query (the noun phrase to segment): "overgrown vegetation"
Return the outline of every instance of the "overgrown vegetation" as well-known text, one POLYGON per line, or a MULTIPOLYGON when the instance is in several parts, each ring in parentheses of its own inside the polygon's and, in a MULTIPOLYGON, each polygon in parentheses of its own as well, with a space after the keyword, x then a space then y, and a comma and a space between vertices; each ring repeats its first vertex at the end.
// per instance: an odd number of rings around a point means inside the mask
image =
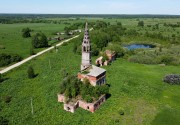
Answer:
POLYGON ((32 44, 34 48, 39 48, 48 47, 48 41, 46 36, 42 33, 36 33, 35 37, 34 35, 32 39, 32 44))
POLYGON ((0 67, 9 65, 9 64, 21 61, 22 59, 22 57, 16 54, 9 54, 1 53, 0 56, 0 67))
MULTIPOLYGON (((162 25, 158 24, 152 25, 147 24, 143 21, 139 21, 136 26, 136 28, 131 29, 133 28, 126 27, 120 22, 116 22, 115 24, 111 24, 103 21, 95 21, 97 22, 93 25, 94 31, 90 33, 90 37, 92 45, 92 54, 93 56, 97 56, 101 53, 106 49, 108 49, 116 52, 117 57, 123 57, 131 62, 139 63, 144 64, 157 64, 174 65, 178 65, 180 64, 180 60, 179 56, 180 52, 180 48, 179 44, 180 38, 173 34, 171 35, 173 36, 166 36, 161 32, 156 32, 162 29, 162 25), (153 46, 153 48, 152 49, 148 49, 128 50, 124 48, 122 48, 126 45, 131 43, 140 44, 147 44, 153 46), (140 42, 130 41, 128 40, 130 39, 142 39, 143 41, 144 42, 138 41, 140 42), (149 43, 146 39, 152 39, 152 41, 159 41, 157 42, 153 42, 149 43), (172 43, 176 44, 176 46, 169 44, 172 43)), ((74 47, 73 52, 76 53, 81 54, 81 42, 83 38, 83 34, 78 38, 74 40, 73 39, 74 45, 74 47)))
MULTIPOLYGON (((132 55, 127 59, 131 62, 139 63, 144 64, 157 64, 174 65, 178 65, 180 64, 179 51, 180 46, 174 46, 176 47, 164 48, 162 50, 162 47, 146 50, 141 49, 137 50, 130 50, 133 51, 133 55, 132 55)), ((130 55, 125 55, 128 56, 130 55)))
POLYGON ((35 77, 35 75, 34 70, 32 66, 30 66, 27 71, 28 77, 29 78, 31 79, 35 77))
MULTIPOLYGON (((82 83, 81 81, 77 79, 77 76, 69 75, 67 76, 66 76, 60 85, 60 92, 61 94, 65 94, 65 97, 68 99, 77 98, 77 97, 81 98, 87 102, 91 103, 92 102, 97 100, 100 96, 104 94, 108 94, 109 92, 109 87, 106 85, 98 86, 94 87, 90 84, 88 79, 85 79, 82 83)), ((67 100, 65 101, 70 101, 68 100, 67 100)))
POLYGON ((33 31, 27 27, 27 28, 22 29, 22 36, 25 38, 31 37, 31 36, 30 32, 33 31))

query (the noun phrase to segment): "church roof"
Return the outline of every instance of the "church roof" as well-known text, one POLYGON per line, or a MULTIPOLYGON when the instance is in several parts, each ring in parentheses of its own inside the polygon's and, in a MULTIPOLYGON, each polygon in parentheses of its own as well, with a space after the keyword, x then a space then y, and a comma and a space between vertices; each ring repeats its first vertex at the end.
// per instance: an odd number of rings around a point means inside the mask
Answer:
POLYGON ((92 65, 93 66, 89 69, 89 73, 87 75, 96 77, 100 75, 105 72, 106 72, 106 70, 96 66, 92 65))

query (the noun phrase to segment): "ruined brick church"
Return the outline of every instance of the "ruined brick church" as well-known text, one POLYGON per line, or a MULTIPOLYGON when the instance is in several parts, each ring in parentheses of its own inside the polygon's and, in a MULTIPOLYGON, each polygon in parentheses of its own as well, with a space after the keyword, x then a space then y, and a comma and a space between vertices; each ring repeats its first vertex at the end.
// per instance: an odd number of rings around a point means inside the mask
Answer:
MULTIPOLYGON (((98 67, 94 65, 92 65, 91 56, 91 47, 89 34, 88 25, 86 22, 84 37, 82 44, 82 54, 81 69, 79 73, 78 74, 78 79, 82 81, 87 78, 92 86, 101 85, 105 84, 106 80, 106 70, 102 68, 98 67)), ((75 110, 79 107, 80 107, 93 113, 94 113, 106 99, 106 95, 101 95, 98 100, 94 101, 96 102, 89 103, 85 102, 86 101, 80 99, 75 102, 71 102, 67 103, 65 102, 65 98, 64 94, 58 94, 58 102, 63 102, 64 104, 64 110, 74 113, 75 110)))
POLYGON ((91 47, 89 33, 88 28, 88 24, 86 23, 85 31, 84 36, 84 38, 82 44, 82 53, 81 70, 79 74, 78 72, 78 77, 82 82, 85 78, 88 79, 90 81, 91 85, 95 86, 97 85, 101 85, 105 83, 106 74, 106 70, 103 69, 94 65, 92 65, 91 56, 91 47))

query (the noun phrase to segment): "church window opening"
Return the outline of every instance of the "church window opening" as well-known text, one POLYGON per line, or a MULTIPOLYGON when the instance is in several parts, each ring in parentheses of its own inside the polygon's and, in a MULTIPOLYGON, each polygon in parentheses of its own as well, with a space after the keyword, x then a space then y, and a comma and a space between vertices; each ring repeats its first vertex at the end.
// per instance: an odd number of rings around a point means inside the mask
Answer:
POLYGON ((68 112, 70 110, 69 106, 68 108, 67 106, 68 112))
POLYGON ((86 51, 86 47, 84 45, 83 50, 84 51, 86 51))

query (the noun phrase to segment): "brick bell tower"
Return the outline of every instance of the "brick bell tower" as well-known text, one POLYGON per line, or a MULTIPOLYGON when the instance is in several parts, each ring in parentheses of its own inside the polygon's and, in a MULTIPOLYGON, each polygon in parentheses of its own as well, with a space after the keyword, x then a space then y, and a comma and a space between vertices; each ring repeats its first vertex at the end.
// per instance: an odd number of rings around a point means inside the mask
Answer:
POLYGON ((86 22, 85 30, 84 37, 82 44, 82 58, 81 67, 81 71, 91 66, 91 49, 90 40, 89 36, 88 23, 86 22))

